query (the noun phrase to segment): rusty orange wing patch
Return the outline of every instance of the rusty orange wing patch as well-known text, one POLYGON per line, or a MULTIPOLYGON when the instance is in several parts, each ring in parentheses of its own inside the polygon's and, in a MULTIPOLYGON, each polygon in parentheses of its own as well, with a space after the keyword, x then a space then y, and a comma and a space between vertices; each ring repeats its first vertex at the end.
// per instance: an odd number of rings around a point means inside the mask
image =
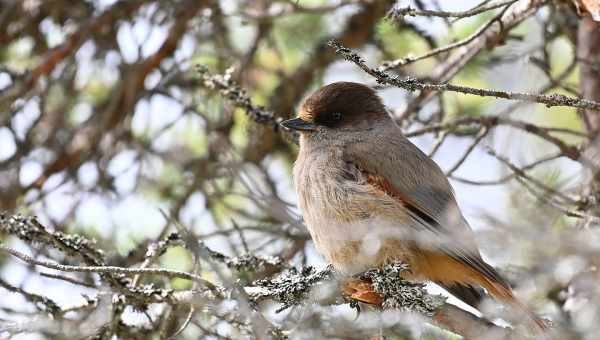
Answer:
MULTIPOLYGON (((367 183, 371 185, 384 194, 394 198, 400 202, 407 210, 414 220, 420 224, 425 228, 439 235, 449 233, 440 224, 438 220, 429 214, 404 193, 396 189, 391 182, 382 176, 370 173, 364 170, 359 168, 367 183)), ((510 289, 509 283, 492 267, 483 260, 478 252, 466 249, 445 246, 441 245, 439 252, 445 254, 459 263, 466 266, 482 276, 491 283, 497 284, 506 289, 510 289)))

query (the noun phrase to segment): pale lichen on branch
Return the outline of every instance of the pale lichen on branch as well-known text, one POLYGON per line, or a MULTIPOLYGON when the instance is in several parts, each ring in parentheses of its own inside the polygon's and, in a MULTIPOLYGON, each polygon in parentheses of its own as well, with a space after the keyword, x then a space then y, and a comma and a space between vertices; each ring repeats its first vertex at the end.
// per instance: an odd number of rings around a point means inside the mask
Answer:
POLYGON ((428 293, 423 282, 412 282, 405 279, 401 276, 410 272, 410 268, 406 263, 400 262, 394 262, 377 269, 371 269, 360 276, 371 281, 375 291, 379 293, 383 296, 382 308, 387 309, 397 309, 410 312, 416 312, 430 317, 434 315, 435 311, 445 304, 446 298, 440 295, 436 295, 428 293))
POLYGON ((280 119, 275 118, 274 113, 262 106, 254 104, 246 92, 233 78, 234 69, 230 68, 223 74, 210 74, 207 67, 201 65, 197 65, 196 69, 200 76, 205 87, 218 91, 224 97, 232 102, 236 106, 246 111, 249 117, 257 123, 270 125, 276 132, 280 129, 279 125, 280 119))
MULTIPOLYGON (((227 289, 218 282, 211 282, 195 274, 171 269, 146 267, 130 268, 112 266, 104 264, 95 266, 66 265, 43 259, 36 258, 0 243, 0 252, 10 255, 28 264, 47 268, 62 272, 106 274, 106 280, 118 276, 150 275, 167 278, 177 278, 199 282, 202 288, 198 290, 179 291, 168 288, 162 288, 152 284, 132 285, 129 279, 121 281, 128 284, 115 291, 112 303, 123 307, 131 305, 140 310, 145 310, 150 303, 164 303, 169 305, 182 303, 193 304, 198 297, 202 297, 202 301, 212 301, 216 303, 227 299, 227 289)), ((337 275, 331 266, 325 267, 321 271, 309 266, 297 268, 290 267, 274 277, 257 280, 246 284, 243 288, 250 292, 249 297, 258 311, 260 303, 269 300, 282 304, 277 311, 311 302, 311 292, 317 287, 327 284, 337 285, 344 278, 337 275)), ((427 317, 433 317, 437 309, 442 308, 445 303, 444 297, 429 294, 422 283, 408 282, 401 275, 409 269, 405 263, 393 263, 378 269, 374 269, 363 273, 361 277, 371 281, 375 290, 383 296, 384 302, 380 308, 419 313, 427 317)), ((50 235, 46 228, 38 222, 35 217, 1 214, 0 224, 2 233, 17 236, 30 245, 36 245, 35 237, 42 240, 50 235)), ((259 271, 267 266, 288 267, 280 258, 247 254, 235 257, 229 257, 213 250, 198 242, 211 259, 222 264, 235 271, 259 271)), ((63 310, 55 303, 41 295, 29 293, 9 285, 2 285, 7 289, 25 296, 34 303, 39 303, 56 315, 63 315, 68 310, 63 310)), ((154 243, 148 247, 146 259, 153 259, 162 254, 169 247, 183 244, 177 233, 172 233, 163 240, 154 243)), ((327 305, 336 305, 351 302, 340 295, 338 290, 332 290, 338 297, 325 300, 327 305)), ((78 243, 84 243, 88 251, 101 252, 91 240, 79 239, 78 243)), ((60 233, 53 233, 62 239, 76 238, 79 236, 60 233)))
POLYGON ((411 77, 402 77, 389 74, 381 70, 371 68, 366 63, 364 59, 357 54, 342 45, 337 41, 333 40, 328 43, 340 55, 346 60, 351 62, 358 66, 361 70, 374 77, 376 81, 380 84, 395 86, 411 92, 426 90, 442 92, 447 91, 480 96, 532 102, 543 104, 548 107, 559 106, 565 106, 584 109, 600 110, 600 103, 594 101, 570 97, 560 94, 535 94, 478 88, 446 83, 436 83, 424 81, 411 77))

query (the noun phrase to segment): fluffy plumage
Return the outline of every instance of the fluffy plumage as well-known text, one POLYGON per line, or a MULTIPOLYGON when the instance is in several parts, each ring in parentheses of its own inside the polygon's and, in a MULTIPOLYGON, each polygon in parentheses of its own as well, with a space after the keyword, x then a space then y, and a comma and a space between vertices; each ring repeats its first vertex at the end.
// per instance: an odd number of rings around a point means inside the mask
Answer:
POLYGON ((482 292, 474 287, 483 287, 493 296, 503 301, 520 305, 513 296, 509 285, 498 272, 481 258, 471 229, 461 213, 448 180, 438 165, 404 137, 387 112, 380 99, 371 88, 357 83, 342 82, 325 86, 306 99, 294 124, 301 125, 300 152, 294 166, 294 178, 304 219, 318 251, 341 272, 351 275, 396 259, 409 263, 413 274, 411 279, 436 281, 469 304, 477 304, 482 292))

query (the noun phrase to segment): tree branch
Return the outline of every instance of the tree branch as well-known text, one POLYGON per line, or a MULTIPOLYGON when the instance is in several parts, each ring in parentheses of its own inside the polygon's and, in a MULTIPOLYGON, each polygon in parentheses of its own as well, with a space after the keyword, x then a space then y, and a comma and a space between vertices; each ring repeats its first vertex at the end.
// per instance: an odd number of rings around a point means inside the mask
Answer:
POLYGON ((210 282, 196 275, 181 271, 172 270, 161 268, 128 268, 113 266, 80 266, 64 265, 53 262, 40 260, 35 259, 25 254, 4 245, 0 244, 0 250, 9 254, 27 263, 52 269, 64 272, 96 273, 100 274, 105 273, 122 274, 130 276, 137 275, 158 275, 170 278, 181 278, 197 282, 212 290, 216 290, 216 286, 210 282))
MULTIPOLYGON (((362 275, 371 281, 375 290, 384 297, 381 308, 419 313, 444 328, 469 338, 476 332, 491 331, 504 334, 505 330, 494 325, 488 321, 446 303, 444 297, 429 294, 426 290, 424 284, 406 281, 401 274, 409 269, 404 263, 392 263, 381 268, 368 271, 362 275)), ((161 268, 129 268, 104 265, 90 266, 65 265, 50 261, 37 259, 0 243, 0 250, 29 264, 52 269, 62 272, 74 272, 132 276, 139 275, 152 275, 190 280, 200 283, 211 295, 207 295, 200 291, 172 291, 144 286, 139 288, 129 285, 129 297, 138 296, 138 300, 159 303, 189 304, 195 306, 195 296, 199 294, 213 301, 219 301, 225 298, 225 289, 195 274, 186 272, 161 268)), ((311 267, 289 268, 276 277, 257 281, 242 288, 250 293, 249 297, 255 304, 265 300, 271 300, 283 303, 278 312, 296 305, 306 303, 310 292, 315 288, 326 283, 336 283, 334 272, 330 266, 318 272, 311 267)), ((235 270, 255 270, 266 264, 281 265, 276 260, 262 259, 258 257, 229 257, 213 251, 200 242, 199 246, 212 258, 235 270)), ((42 296, 25 292, 11 286, 7 289, 24 295, 35 302, 41 302, 45 305, 54 306, 59 314, 66 312, 42 296)), ((18 215, 2 219, 4 226, 1 230, 13 234, 18 232, 19 228, 7 228, 6 224, 13 224, 24 219, 18 215)), ((326 300, 325 304, 338 304, 349 302, 340 298, 338 289, 336 292, 337 298, 326 300)), ((159 242, 149 251, 148 258, 156 257, 155 251, 165 250, 159 242)), ((127 296, 121 296, 114 304, 127 304, 127 296)), ((36 218, 25 218, 31 224, 36 218)))
MULTIPOLYGON (((442 83, 449 81, 453 77, 468 63, 484 49, 490 49, 503 41, 506 33, 535 13, 539 8, 545 4, 548 0, 527 0, 523 1, 519 1, 510 7, 508 11, 487 30, 482 34, 465 45, 457 49, 442 62, 435 67, 430 74, 430 78, 442 83)), ((435 91, 422 91, 416 98, 412 100, 401 115, 401 121, 412 113, 426 101, 430 98, 435 91)))
POLYGON ((518 0, 502 0, 504 1, 492 2, 484 5, 478 6, 466 11, 449 11, 427 10, 422 10, 413 8, 410 6, 394 8, 388 13, 388 17, 395 19, 399 19, 405 16, 426 16, 430 17, 453 18, 464 18, 472 16, 508 5, 510 5, 518 0))
POLYGON ((339 54, 345 59, 353 63, 370 75, 374 77, 379 84, 385 84, 401 88, 411 92, 421 90, 443 92, 448 91, 472 95, 493 97, 505 99, 540 103, 548 107, 559 106, 566 106, 578 108, 600 110, 600 103, 593 101, 565 96, 560 94, 534 94, 506 91, 487 89, 483 89, 445 83, 435 83, 422 81, 409 77, 402 79, 401 78, 376 69, 370 68, 360 56, 342 45, 333 39, 329 44, 339 54))

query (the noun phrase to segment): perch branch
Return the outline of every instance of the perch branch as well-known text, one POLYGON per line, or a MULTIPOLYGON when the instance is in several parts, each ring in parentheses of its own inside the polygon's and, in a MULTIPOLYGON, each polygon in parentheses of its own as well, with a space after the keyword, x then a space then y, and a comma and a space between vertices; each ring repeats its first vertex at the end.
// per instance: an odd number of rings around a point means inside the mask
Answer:
MULTIPOLYGON (((404 263, 393 263, 379 269, 370 270, 364 274, 373 283, 373 287, 385 298, 381 308, 420 313, 439 326, 469 338, 476 332, 486 331, 505 332, 503 328, 498 327, 461 309, 448 305, 442 296, 428 294, 423 283, 415 283, 404 280, 400 274, 409 269, 404 263)), ((334 283, 334 272, 330 266, 319 272, 310 267, 290 268, 284 271, 277 277, 259 280, 242 288, 246 292, 255 291, 248 295, 255 305, 264 300, 272 300, 282 303, 280 310, 306 303, 312 289, 327 282, 334 283)), ((208 298, 215 300, 224 299, 224 289, 192 273, 161 268, 130 268, 104 265, 92 266, 62 265, 53 261, 37 259, 0 243, 0 250, 29 264, 48 268, 62 272, 76 272, 133 276, 138 275, 154 275, 169 278, 179 278, 198 282, 215 293, 208 298)), ((169 290, 147 287, 130 287, 129 295, 140 295, 137 300, 142 301, 144 296, 158 295, 156 299, 145 299, 159 303, 177 304, 184 303, 196 306, 195 296, 203 292, 193 290, 174 292, 169 290)), ((222 263, 234 270, 251 270, 268 264, 281 265, 278 260, 266 257, 249 256, 229 257, 211 250, 199 241, 199 246, 213 259, 222 263)), ((48 306, 48 301, 42 297, 8 287, 14 292, 24 294, 34 301, 39 301, 48 306)), ((24 220, 40 224, 34 217, 26 218, 18 216, 2 217, 6 223, 24 220)), ((112 303, 118 305, 136 301, 120 295, 112 303)), ((158 243, 151 250, 147 258, 155 257, 154 253, 164 248, 158 243)), ((338 298, 326 303, 330 305, 347 302, 338 298)), ((176 237, 171 235, 167 238, 173 242, 178 242, 176 237)), ((2 228, 6 231, 16 232, 17 228, 2 228)), ((67 311, 56 307, 59 313, 67 311)), ((27 242, 35 242, 32 238, 27 242)), ((43 230, 47 229, 40 225, 43 230)))

